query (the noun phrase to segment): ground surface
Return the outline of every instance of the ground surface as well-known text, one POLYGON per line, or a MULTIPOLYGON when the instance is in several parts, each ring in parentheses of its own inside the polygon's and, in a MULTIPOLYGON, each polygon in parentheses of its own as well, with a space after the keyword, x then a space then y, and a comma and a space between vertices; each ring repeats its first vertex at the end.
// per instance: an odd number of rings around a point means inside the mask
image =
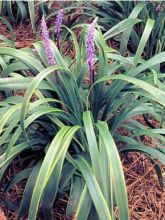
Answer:
MULTIPOLYGON (((130 210, 131 220, 165 220, 165 193, 161 190, 156 174, 154 170, 154 165, 143 155, 136 153, 131 153, 127 155, 122 155, 123 167, 126 179, 128 193, 129 205, 130 210)), ((33 34, 29 25, 25 26, 21 25, 14 28, 15 37, 16 43, 16 47, 19 48, 29 46, 35 41, 35 37, 33 34)), ((16 212, 7 210, 0 199, 0 220, 16 220, 16 212)), ((62 220, 66 219, 63 206, 64 208, 67 201, 61 200, 55 204, 54 214, 56 217, 56 219, 62 220)), ((23 192, 23 184, 17 184, 13 189, 7 196, 12 201, 20 200, 21 196, 23 192)), ((11 167, 8 173, 5 177, 7 181, 12 175, 14 175, 17 171, 18 167, 11 167)), ((0 24, 0 34, 4 34, 9 38, 9 33, 4 25, 0 24)), ((3 186, 1 186, 0 191, 0 198, 4 197, 3 190, 3 186)), ((146 136, 145 141, 150 143, 146 136)), ((165 174, 163 166, 162 168, 163 174, 165 174)), ((0 101, 1 99, 4 97, 0 97, 0 101)))

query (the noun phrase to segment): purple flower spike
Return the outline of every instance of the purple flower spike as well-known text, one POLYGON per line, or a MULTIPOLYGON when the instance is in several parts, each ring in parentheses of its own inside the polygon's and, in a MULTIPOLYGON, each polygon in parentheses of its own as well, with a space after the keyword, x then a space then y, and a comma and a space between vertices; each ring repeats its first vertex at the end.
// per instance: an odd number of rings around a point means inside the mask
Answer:
POLYGON ((87 63, 90 67, 91 68, 93 69, 94 59, 95 48, 94 41, 94 33, 97 21, 97 19, 96 17, 90 25, 88 32, 86 43, 86 51, 87 59, 87 63))
POLYGON ((90 24, 87 37, 86 42, 86 48, 87 64, 89 65, 90 77, 89 85, 90 89, 90 110, 93 111, 93 94, 92 89, 91 89, 94 82, 94 67, 93 69, 94 62, 95 52, 94 35, 96 25, 97 21, 97 18, 95 18, 91 24, 90 24))
POLYGON ((54 26, 54 31, 56 39, 60 38, 59 37, 60 32, 63 19, 64 14, 64 10, 62 9, 60 9, 57 16, 54 26))
POLYGON ((49 65, 54 65, 56 64, 53 53, 50 43, 50 41, 48 29, 45 21, 44 16, 43 15, 41 22, 41 38, 44 44, 45 52, 49 65))

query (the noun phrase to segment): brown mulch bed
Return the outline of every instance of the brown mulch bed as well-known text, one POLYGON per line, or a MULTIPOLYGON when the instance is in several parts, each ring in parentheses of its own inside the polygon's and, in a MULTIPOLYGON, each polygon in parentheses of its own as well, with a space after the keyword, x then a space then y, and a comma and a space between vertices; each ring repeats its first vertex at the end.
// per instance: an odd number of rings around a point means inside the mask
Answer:
MULTIPOLYGON (((131 218, 131 220, 164 220, 165 218, 165 194, 160 187, 156 172, 155 173, 154 166, 146 156, 136 153, 131 153, 124 157, 123 164, 125 175, 128 193, 129 206, 131 218)), ((165 170, 162 166, 162 173, 165 174, 165 170)), ((165 180, 164 178, 164 182, 165 184, 165 180)))
MULTIPOLYGON (((165 194, 160 187, 154 167, 151 163, 147 157, 139 153, 130 153, 122 156, 122 162, 126 180, 128 195, 129 205, 131 220, 165 220, 165 194)), ((61 200, 57 201, 55 205, 54 212, 54 217, 59 220, 66 220, 65 213, 65 209, 67 202, 66 198, 61 200)), ((12 190, 7 193, 7 198, 10 198, 11 201, 20 201, 23 191, 25 183, 23 182, 15 185, 12 190)), ((0 203, 0 214, 6 216, 8 220, 16 220, 16 212, 8 210, 4 207, 4 204, 0 203)), ((4 177, 9 180, 11 176, 19 171, 19 167, 14 167, 14 166, 9 169, 8 174, 4 177)), ((165 174, 165 170, 163 166, 162 169, 163 175, 165 174)), ((0 196, 4 195, 1 187, 0 196)), ((164 181, 165 184, 165 178, 164 181)))
MULTIPOLYGON (((27 25, 20 24, 19 26, 13 26, 14 33, 15 39, 15 44, 16 48, 19 48, 28 47, 32 45, 33 42, 34 44, 35 38, 35 37, 32 31, 31 25, 27 21, 27 25)), ((5 36, 9 39, 11 39, 10 32, 8 30, 6 25, 4 25, 0 20, 0 34, 6 35, 5 36)))

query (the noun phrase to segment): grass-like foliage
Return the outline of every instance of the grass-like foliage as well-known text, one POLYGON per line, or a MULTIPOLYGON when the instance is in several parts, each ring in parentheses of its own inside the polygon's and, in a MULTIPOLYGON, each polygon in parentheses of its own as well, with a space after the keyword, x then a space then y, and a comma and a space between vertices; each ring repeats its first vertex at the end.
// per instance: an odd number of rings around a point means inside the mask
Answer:
MULTIPOLYGON (((35 10, 37 10, 39 15, 42 16, 42 14, 44 14, 48 13, 48 3, 45 1, 36 1, 36 2, 33 0, 29 1, 25 1, 19 0, 20 1, 15 0, 9 1, 4 1, 2 0, 0 3, 0 14, 1 16, 5 16, 8 18, 9 22, 16 23, 22 23, 29 18, 30 18, 31 23, 33 31, 33 33, 35 33, 36 25, 35 14, 35 10)), ((50 2, 49 4, 51 4, 50 2)))
POLYGON ((144 153, 156 164, 155 168, 162 187, 162 175, 155 161, 159 160, 163 165, 165 161, 164 112, 165 107, 164 74, 159 71, 158 64, 165 62, 165 52, 158 54, 146 61, 141 58, 143 52, 151 31, 155 25, 153 20, 147 21, 135 55, 131 57, 124 57, 117 51, 107 45, 107 40, 133 28, 133 25, 142 22, 134 17, 123 21, 110 29, 103 35, 99 27, 96 28, 94 37, 96 46, 96 52, 93 84, 89 86, 89 69, 86 62, 85 43, 88 28, 85 23, 72 29, 62 27, 67 30, 67 41, 59 39, 59 48, 52 40, 51 45, 56 63, 57 64, 49 67, 42 41, 34 44, 34 49, 25 49, 19 50, 11 48, 0 48, 0 59, 1 69, 0 88, 6 98, 0 105, 0 172, 0 181, 10 164, 18 162, 20 154, 21 161, 31 161, 31 167, 23 170, 13 177, 6 187, 7 192, 16 182, 27 179, 22 201, 18 211, 18 219, 28 214, 28 219, 35 220, 40 207, 44 219, 52 219, 53 202, 67 193, 68 199, 66 210, 66 216, 74 216, 74 219, 83 220, 88 219, 115 220, 114 209, 117 208, 119 220, 129 220, 129 214, 126 187, 119 153, 135 151, 144 153), (149 128, 138 122, 133 118, 137 115, 149 116, 157 120, 159 127, 149 128), (148 135, 154 140, 157 147, 154 148, 143 144, 144 135, 148 135), (12 95, 13 91, 17 91, 26 89, 24 97, 12 95), (81 28, 81 32, 78 42, 74 31, 81 28), (92 111, 89 111, 90 107, 91 93, 92 95, 92 111), (68 43, 69 52, 64 47, 68 43), (119 142, 121 147, 116 148, 119 142), (127 131, 122 133, 118 130, 127 131))
MULTIPOLYGON (((136 25, 134 29, 131 29, 121 35, 116 37, 114 41, 121 42, 120 53, 123 55, 128 48, 130 52, 134 54, 136 51, 144 31, 146 21, 150 18, 155 20, 155 24, 149 39, 145 47, 144 51, 144 55, 147 59, 160 52, 164 51, 165 47, 165 6, 164 1, 141 1, 143 2, 135 1, 103 1, 93 2, 81 1, 81 9, 80 16, 86 18, 90 18, 94 16, 99 16, 99 24, 103 26, 105 32, 111 28, 116 24, 127 18, 138 18, 144 21, 136 25), (129 47, 127 47, 129 32, 131 31, 129 42, 129 47)), ((67 12, 67 7, 66 10, 67 12)))

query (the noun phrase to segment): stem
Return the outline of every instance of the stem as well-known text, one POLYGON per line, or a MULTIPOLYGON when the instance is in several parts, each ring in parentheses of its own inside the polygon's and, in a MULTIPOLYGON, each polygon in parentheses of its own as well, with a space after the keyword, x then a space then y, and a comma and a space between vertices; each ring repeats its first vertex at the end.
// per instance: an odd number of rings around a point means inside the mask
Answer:
MULTIPOLYGON (((59 38, 60 37, 56 37, 56 41, 58 50, 60 49, 59 38)), ((59 84, 59 79, 58 72, 57 70, 56 77, 56 83, 59 84)))
POLYGON ((91 62, 89 65, 90 75, 90 79, 89 83, 90 85, 89 84, 90 92, 90 109, 92 113, 93 110, 93 91, 92 90, 94 89, 91 89, 94 82, 94 73, 91 62))
POLYGON ((60 49, 60 47, 59 38, 60 37, 56 36, 57 47, 59 51, 60 49))

